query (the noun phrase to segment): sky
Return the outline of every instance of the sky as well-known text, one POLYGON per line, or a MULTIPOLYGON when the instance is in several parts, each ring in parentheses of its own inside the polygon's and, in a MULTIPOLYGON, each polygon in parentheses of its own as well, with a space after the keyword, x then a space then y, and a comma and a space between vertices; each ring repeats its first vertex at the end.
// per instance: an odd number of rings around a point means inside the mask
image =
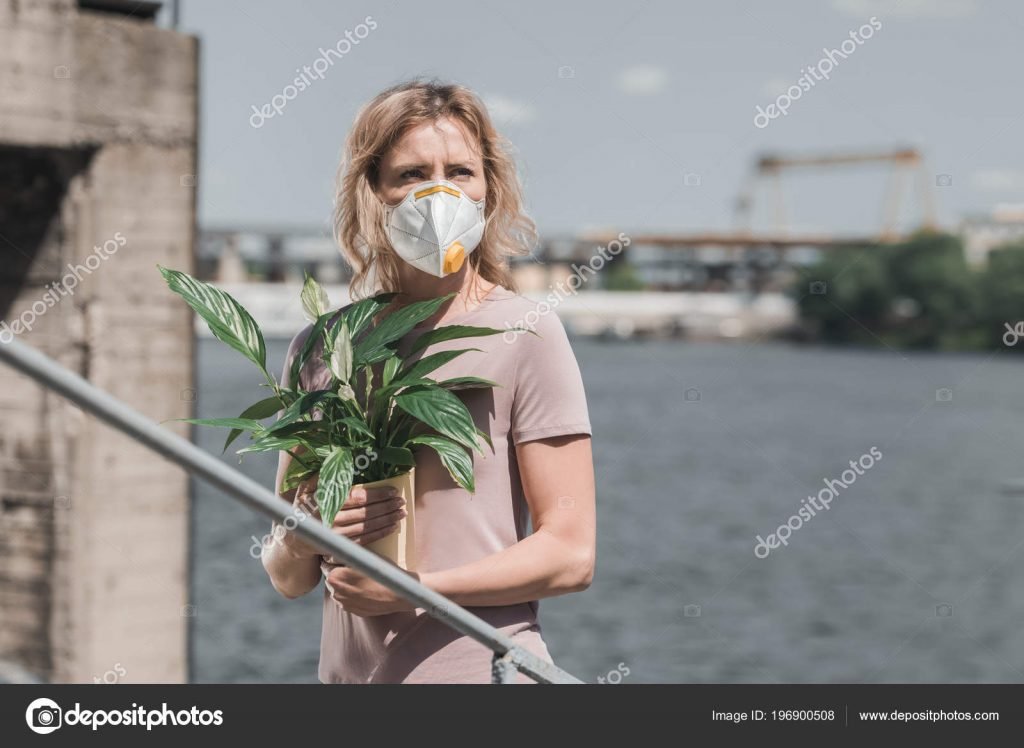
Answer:
POLYGON ((917 147, 926 157, 922 174, 906 177, 898 224, 907 230, 921 224, 927 195, 931 195, 940 224, 953 229, 965 216, 988 213, 998 204, 1024 203, 1024 107, 1019 76, 1024 66, 1024 3, 1005 0, 780 0, 773 2, 638 0, 626 3, 448 0, 440 2, 340 2, 328 0, 181 0, 181 30, 201 39, 200 221, 203 226, 293 226, 327 230, 335 175, 343 140, 359 107, 385 87, 411 77, 435 77, 468 85, 484 99, 500 131, 513 143, 529 212, 545 236, 593 231, 690 231, 734 229, 736 199, 746 184, 754 188, 753 228, 869 235, 882 229, 886 194, 895 176, 891 164, 786 172, 778 185, 751 178, 756 157, 766 152, 797 156, 917 147), (285 88, 329 46, 342 49, 301 92, 285 88), (755 120, 759 107, 775 117, 755 120))

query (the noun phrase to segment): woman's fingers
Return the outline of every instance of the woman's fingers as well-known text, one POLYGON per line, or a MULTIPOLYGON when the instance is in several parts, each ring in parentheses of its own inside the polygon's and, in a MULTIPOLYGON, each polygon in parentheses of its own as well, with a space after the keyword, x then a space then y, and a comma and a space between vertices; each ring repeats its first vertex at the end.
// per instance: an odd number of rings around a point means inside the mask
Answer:
POLYGON ((334 531, 360 543, 370 542, 374 539, 388 535, 396 529, 400 520, 408 514, 404 509, 397 507, 392 511, 349 523, 335 523, 334 531), (371 535, 374 536, 370 540, 366 539, 371 535))
POLYGON ((390 486, 370 487, 359 486, 352 489, 348 499, 345 503, 346 507, 359 507, 366 506, 385 501, 400 496, 398 489, 390 486))
POLYGON ((315 494, 318 484, 318 474, 300 484, 297 488, 294 501, 295 505, 302 508, 309 513, 319 519, 319 513, 315 494))
POLYGON ((343 529, 353 525, 357 525, 374 520, 397 511, 405 511, 403 500, 394 500, 356 509, 342 509, 335 517, 333 525, 335 529, 343 529))
MULTIPOLYGON (((361 544, 367 544, 391 534, 396 530, 401 519, 408 514, 404 508, 406 502, 395 487, 385 486, 381 487, 357 487, 352 490, 342 509, 336 514, 333 523, 333 531, 361 544)), ((319 479, 315 476, 300 485, 296 493, 296 502, 319 519, 319 513, 316 509, 315 493, 319 479)))
POLYGON ((334 527, 338 528, 367 521, 388 514, 404 507, 405 501, 400 495, 384 493, 372 493, 367 499, 367 494, 363 493, 359 498, 350 498, 336 516, 333 523, 334 527))

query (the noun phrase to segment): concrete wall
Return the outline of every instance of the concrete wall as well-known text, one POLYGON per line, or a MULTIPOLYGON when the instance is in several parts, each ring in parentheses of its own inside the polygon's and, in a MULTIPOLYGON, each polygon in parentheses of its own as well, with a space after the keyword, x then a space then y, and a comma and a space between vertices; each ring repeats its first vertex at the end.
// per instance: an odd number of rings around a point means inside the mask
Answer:
MULTIPOLYGON (((0 0, 0 319, 7 323, 0 335, 14 334, 157 421, 192 415, 194 346, 189 309, 165 288, 156 263, 192 272, 194 251, 198 41, 134 18, 79 10, 71 0, 0 0)), ((58 682, 178 682, 187 680, 188 478, 183 472, 7 368, 0 366, 0 627, 0 657, 58 682)), ((187 436, 187 426, 171 423, 167 427, 187 436)))

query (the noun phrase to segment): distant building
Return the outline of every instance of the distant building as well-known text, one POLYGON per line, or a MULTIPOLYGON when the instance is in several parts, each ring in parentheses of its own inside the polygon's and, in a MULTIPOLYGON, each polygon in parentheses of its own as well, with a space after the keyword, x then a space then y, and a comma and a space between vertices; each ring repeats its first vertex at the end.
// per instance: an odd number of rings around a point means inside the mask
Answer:
POLYGON ((975 266, 984 265, 991 250, 999 246, 1015 242, 1024 241, 1024 204, 1000 204, 987 216, 976 216, 965 219, 961 226, 961 233, 964 242, 965 254, 968 264, 975 266))
POLYGON ((226 283, 261 282, 286 283, 303 281, 305 271, 324 284, 347 283, 350 274, 328 229, 321 230, 305 227, 214 227, 201 229, 198 238, 198 271, 202 279, 226 283))

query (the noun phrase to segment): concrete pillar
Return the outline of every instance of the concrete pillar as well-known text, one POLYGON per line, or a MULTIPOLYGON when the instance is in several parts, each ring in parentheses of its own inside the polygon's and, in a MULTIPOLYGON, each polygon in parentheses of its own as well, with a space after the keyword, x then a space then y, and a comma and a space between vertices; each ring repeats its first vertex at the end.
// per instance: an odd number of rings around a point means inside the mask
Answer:
MULTIPOLYGON (((16 335, 157 421, 190 416, 193 408, 194 345, 190 311, 163 285, 156 263, 194 272, 198 40, 158 27, 136 16, 86 10, 71 0, 0 0, 0 322, 0 335, 16 335)), ((18 374, 0 366, 0 633, 0 658, 56 682, 181 682, 187 680, 189 491, 187 475, 18 374)), ((167 426, 187 435, 185 425, 167 426)))

